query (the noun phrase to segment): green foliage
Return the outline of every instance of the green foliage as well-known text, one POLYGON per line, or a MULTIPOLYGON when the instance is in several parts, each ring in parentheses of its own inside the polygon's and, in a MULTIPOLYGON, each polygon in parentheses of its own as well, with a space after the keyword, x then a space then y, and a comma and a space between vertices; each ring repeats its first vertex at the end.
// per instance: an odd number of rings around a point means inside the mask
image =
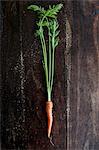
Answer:
POLYGON ((36 11, 42 13, 44 13, 44 8, 43 8, 40 6, 35 5, 31 5, 26 8, 29 10, 31 10, 36 11))
POLYGON ((59 25, 57 20, 57 16, 59 12, 63 6, 63 4, 58 4, 56 5, 52 5, 54 6, 49 5, 49 7, 46 11, 43 7, 35 5, 33 5, 28 6, 28 8, 26 9, 31 10, 37 12, 39 19, 38 23, 37 21, 38 30, 36 32, 36 36, 39 36, 40 38, 43 54, 43 58, 42 62, 45 74, 46 80, 47 90, 48 96, 48 100, 51 100, 51 95, 53 83, 54 73, 54 61, 55 53, 55 49, 57 46, 59 42, 59 25), (45 29, 47 29, 48 33, 48 37, 49 41, 48 42, 49 48, 47 51, 47 41, 45 40, 44 33, 45 29))
POLYGON ((62 8, 63 4, 59 4, 55 5, 51 6, 53 7, 49 6, 49 9, 47 10, 45 15, 48 17, 55 18, 56 18, 56 16, 60 10, 62 8))
POLYGON ((48 17, 52 18, 56 18, 56 16, 60 10, 63 6, 63 4, 58 4, 56 5, 52 5, 54 6, 49 5, 49 9, 47 10, 46 11, 43 7, 35 5, 31 5, 26 8, 33 11, 38 11, 36 12, 40 14, 40 18, 45 16, 48 17))

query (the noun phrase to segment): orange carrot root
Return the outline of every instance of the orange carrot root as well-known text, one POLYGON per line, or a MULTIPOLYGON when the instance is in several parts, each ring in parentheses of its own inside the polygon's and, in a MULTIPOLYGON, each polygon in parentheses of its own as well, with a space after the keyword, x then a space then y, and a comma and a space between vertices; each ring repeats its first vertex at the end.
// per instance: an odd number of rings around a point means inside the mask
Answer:
POLYGON ((46 110, 48 122, 48 138, 50 138, 51 131, 52 127, 53 118, 52 114, 53 102, 51 101, 47 101, 46 104, 46 110))

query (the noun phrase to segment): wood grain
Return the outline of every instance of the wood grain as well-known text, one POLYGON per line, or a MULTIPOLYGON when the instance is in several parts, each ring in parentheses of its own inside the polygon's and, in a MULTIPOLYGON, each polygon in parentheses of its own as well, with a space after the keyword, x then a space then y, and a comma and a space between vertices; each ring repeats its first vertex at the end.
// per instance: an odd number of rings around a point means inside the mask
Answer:
POLYGON ((69 105, 69 124, 69 131, 68 149, 71 150, 98 150, 99 148, 99 136, 98 132, 99 128, 99 94, 98 96, 99 90, 99 54, 98 56, 99 50, 98 34, 99 32, 99 25, 98 15, 93 17, 92 13, 92 9, 93 5, 89 2, 85 3, 82 0, 82 3, 78 2, 73 2, 73 43, 71 55, 71 66, 70 75, 71 73, 70 80, 69 105))
POLYGON ((1 94, 2 99, 1 112, 1 150, 15 150, 19 149, 26 150, 99 150, 99 14, 96 13, 99 7, 98 1, 85 0, 79 1, 59 0, 49 1, 40 0, 42 1, 22 1, 2 1, 0 4, 2 14, 1 21, 2 25, 0 29, 1 33, 1 83, 2 87, 1 94), (26 9, 28 5, 33 4, 41 5, 47 8, 49 4, 56 4, 60 2, 64 3, 64 7, 60 13, 58 18, 60 26, 60 43, 56 50, 55 67, 55 76, 52 100, 53 100, 54 104, 53 114, 54 120, 52 132, 52 140, 54 147, 47 138, 47 120, 45 108, 47 97, 44 78, 44 73, 42 65, 42 56, 40 44, 34 34, 36 29, 36 23, 37 17, 35 13, 30 12, 26 9))

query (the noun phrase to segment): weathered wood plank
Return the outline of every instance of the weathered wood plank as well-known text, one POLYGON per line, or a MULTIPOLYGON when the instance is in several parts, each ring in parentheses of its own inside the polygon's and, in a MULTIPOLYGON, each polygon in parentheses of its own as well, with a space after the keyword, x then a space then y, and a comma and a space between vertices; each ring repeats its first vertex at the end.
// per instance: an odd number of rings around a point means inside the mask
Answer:
POLYGON ((94 7, 92 3, 87 1, 82 6, 83 2, 73 2, 73 40, 73 44, 71 56, 71 69, 70 86, 71 88, 70 93, 69 110, 70 108, 69 116, 70 114, 69 121, 69 138, 68 145, 69 143, 68 149, 73 150, 87 150, 85 149, 92 150, 98 150, 99 148, 99 131, 98 133, 99 127, 99 44, 98 40, 99 28, 99 15, 95 16, 93 16, 93 12, 92 8, 94 7))
MULTIPOLYGON (((29 108, 30 112, 31 110, 30 116, 28 116, 27 121, 30 125, 30 128, 28 128, 28 132, 30 133, 31 137, 28 137, 30 141, 29 141, 28 145, 31 150, 33 148, 37 150, 50 149, 66 149, 66 140, 64 140, 66 137, 66 100, 64 96, 65 92, 64 87, 64 73, 63 75, 64 69, 64 60, 65 40, 65 24, 64 7, 63 10, 60 14, 59 16, 60 30, 62 31, 60 35, 61 41, 59 46, 56 51, 56 55, 55 80, 55 85, 53 91, 53 97, 52 99, 54 103, 54 108, 53 112, 54 120, 52 133, 52 140, 55 146, 53 147, 50 142, 47 138, 47 129, 45 107, 45 103, 47 99, 45 86, 44 79, 44 74, 42 66, 41 55, 41 48, 37 38, 36 40, 34 34, 36 27, 36 23, 35 25, 36 19, 36 14, 32 12, 25 11, 23 15, 23 46, 23 51, 28 54, 25 59, 26 72, 26 76, 27 80, 26 79, 27 85, 26 89, 27 97, 27 101, 29 108), (32 91, 31 89, 32 86, 32 91)), ((40 3, 42 2, 35 2, 35 4, 41 5, 46 7, 50 4, 50 2, 45 1, 47 2, 40 3)), ((23 8, 24 6, 24 8, 30 4, 31 3, 25 2, 23 8)), ((52 5, 56 3, 55 2, 51 3, 52 5)))
POLYGON ((2 149, 14 149, 19 147, 24 149, 25 144, 24 143, 22 144, 23 140, 25 143, 25 132, 24 123, 23 104, 22 90, 22 86, 21 84, 23 79, 22 72, 22 66, 21 49, 21 45, 20 26, 20 20, 19 5, 18 1, 5 1, 7 2, 2 2, 3 14, 3 29, 1 43, 2 57, 2 119, 2 131, 2 149))

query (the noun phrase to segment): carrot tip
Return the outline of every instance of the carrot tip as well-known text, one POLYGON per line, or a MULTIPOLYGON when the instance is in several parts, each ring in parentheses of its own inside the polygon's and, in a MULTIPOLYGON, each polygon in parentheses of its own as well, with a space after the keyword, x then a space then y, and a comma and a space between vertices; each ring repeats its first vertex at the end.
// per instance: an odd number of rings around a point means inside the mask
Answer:
POLYGON ((50 138, 50 133, 48 133, 48 138, 50 138))

